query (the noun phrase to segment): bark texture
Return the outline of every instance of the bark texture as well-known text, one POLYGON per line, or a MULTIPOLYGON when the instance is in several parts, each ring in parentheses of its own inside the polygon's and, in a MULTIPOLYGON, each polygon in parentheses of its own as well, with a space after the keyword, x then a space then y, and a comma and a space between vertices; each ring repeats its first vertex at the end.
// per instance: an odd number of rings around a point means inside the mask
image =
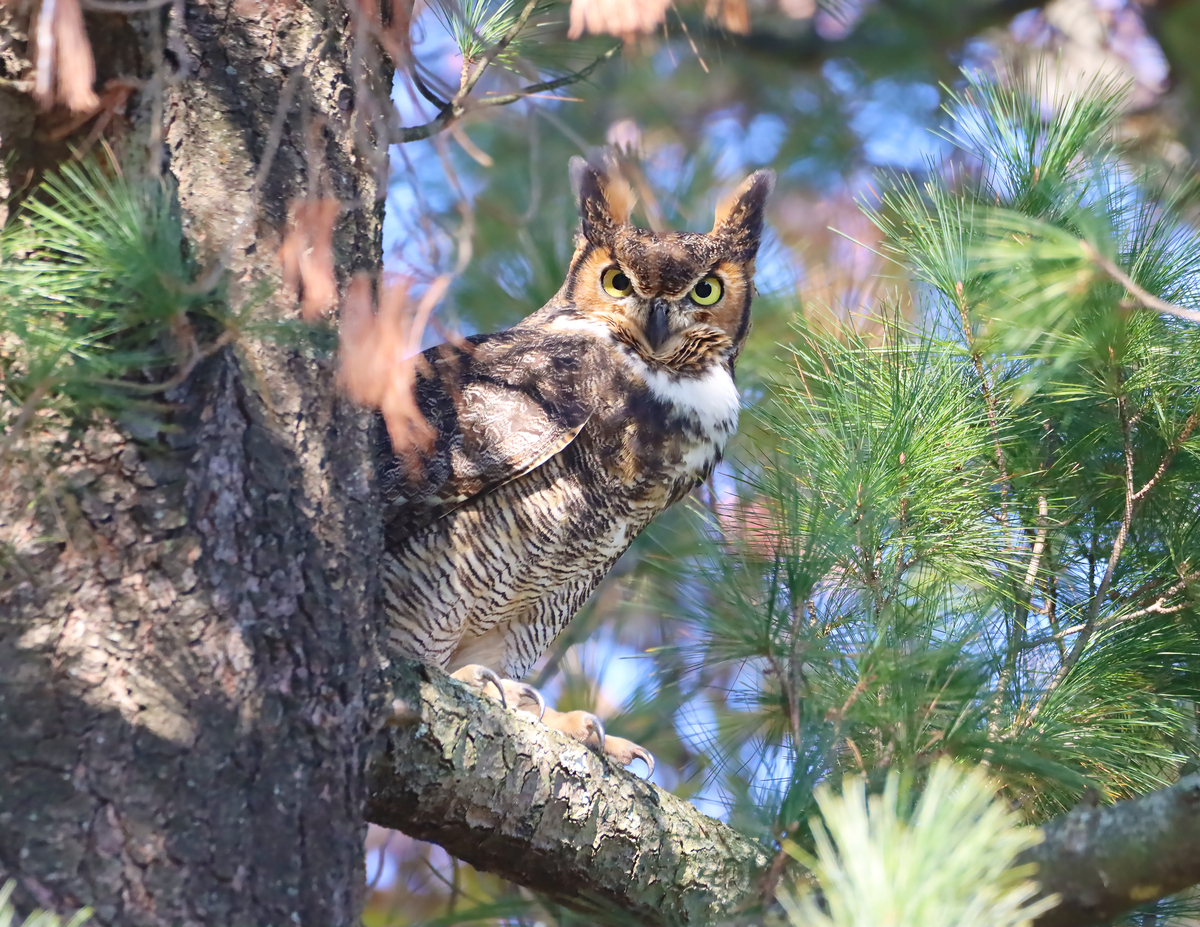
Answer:
MULTIPOLYGON (((721 923, 757 901, 769 855, 763 847, 559 734, 476 695, 437 670, 402 660, 392 670, 396 696, 392 723, 368 774, 368 819, 435 843, 481 870, 493 872, 604 922, 676 925, 721 923)), ((1078 809, 1045 825, 1046 840, 1017 861, 1037 864, 1045 893, 1061 895, 1061 903, 1036 921, 1038 927, 1082 927, 1104 923, 1139 905, 1200 884, 1200 774, 1192 774, 1175 785, 1143 797, 1102 808, 1078 809)))
POLYGON ((1061 895, 1061 903, 1037 920, 1038 927, 1069 927, 1104 923, 1142 904, 1171 895, 1200 883, 1200 774, 1192 774, 1169 787, 1139 798, 1104 807, 1076 809, 1044 826, 1045 842, 1027 852, 1019 862, 1037 862, 1044 893, 1061 895))
MULTIPOLYGON (((82 435, 33 432, 0 465, 0 531, 6 544, 0 562, 0 881, 16 878, 18 908, 95 906, 97 925, 356 925, 362 897, 363 772, 380 686, 374 568, 380 548, 363 415, 336 397, 330 363, 271 334, 259 338, 245 331, 168 396, 170 411, 92 427, 82 435)), ((121 151, 150 150, 149 166, 176 188, 189 246, 205 273, 227 261, 230 303, 268 325, 290 311, 281 296, 266 296, 278 278, 275 256, 290 199, 305 193, 319 163, 322 183, 357 207, 345 213, 334 240, 338 267, 377 266, 381 252, 375 178, 353 151, 354 111, 349 75, 348 17, 338 5, 192 0, 137 17, 108 16, 117 35, 137 39, 144 62, 174 61, 174 75, 151 69, 124 115, 132 125, 121 151), (290 80, 293 98, 285 119, 275 119, 290 80)), ((5 116, 10 151, 32 142, 11 134, 21 121, 5 116)), ((89 21, 90 36, 100 55, 104 25, 89 21)))
POLYGON ((472 865, 538 891, 567 906, 610 922, 681 925, 714 923, 735 913, 745 901, 752 901, 758 875, 771 860, 763 847, 697 811, 691 804, 641 780, 566 737, 478 697, 438 670, 400 660, 395 668, 394 722, 369 774, 369 820, 436 843, 472 865))

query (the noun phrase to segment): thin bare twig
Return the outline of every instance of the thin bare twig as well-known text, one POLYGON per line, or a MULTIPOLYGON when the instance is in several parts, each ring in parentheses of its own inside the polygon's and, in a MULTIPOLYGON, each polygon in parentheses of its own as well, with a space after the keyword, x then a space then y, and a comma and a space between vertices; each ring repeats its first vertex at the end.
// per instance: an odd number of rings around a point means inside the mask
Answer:
MULTIPOLYGON (((1085 623, 1079 623, 1068 627, 1062 628, 1051 634, 1028 640, 1022 645, 1022 649, 1027 651, 1035 649, 1049 643, 1060 642, 1065 638, 1084 629, 1085 623)), ((1062 657, 1065 659, 1065 652, 1062 657)))
POLYGON ((103 378, 93 378, 88 381, 94 384, 119 387, 130 392, 145 395, 152 395, 166 393, 182 384, 192 373, 199 362, 212 356, 224 347, 236 340, 238 333, 236 329, 227 328, 210 344, 202 348, 194 342, 188 359, 172 378, 160 383, 142 384, 103 378))
POLYGON ((1123 435, 1125 502, 1121 524, 1114 541, 1104 574, 1090 601, 1086 619, 1066 658, 1060 664, 1042 697, 1027 716, 1023 726, 1027 727, 1034 722, 1047 702, 1047 698, 1062 682, 1079 660, 1094 634, 1099 613, 1112 582, 1115 570, 1130 530, 1136 502, 1133 475, 1134 458, 1129 416, 1127 409, 1127 400, 1118 370, 1118 381, 1117 411, 1123 435))
POLYGON ((36 412, 41 401, 54 384, 54 378, 48 376, 39 381, 23 404, 9 432, 0 443, 0 459, 2 459, 21 434, 32 417, 36 412))
POLYGON ((410 75, 414 85, 420 94, 428 101, 437 107, 439 111, 444 109, 450 105, 449 101, 441 99, 429 88, 421 77, 416 66, 414 66, 410 75))
POLYGON ((623 47, 617 44, 601 55, 583 69, 566 76, 524 87, 511 93, 486 98, 476 104, 479 108, 491 106, 506 105, 536 94, 543 94, 585 79, 602 64, 610 59, 623 47))
MULTIPOLYGON (((507 105, 537 94, 547 93, 586 79, 602 64, 612 58, 623 46, 615 45, 582 69, 562 77, 522 87, 516 91, 485 98, 474 103, 474 109, 507 105)), ((426 123, 415 127, 402 127, 393 134, 392 143, 399 144, 426 139, 438 134, 463 117, 469 110, 466 104, 466 96, 461 89, 449 103, 430 100, 443 108, 438 116, 426 123)), ((471 82, 470 75, 463 83, 464 88, 469 81, 473 87, 478 78, 471 82)), ((418 90, 426 95, 418 83, 418 90)))
POLYGON ((375 874, 367 881, 367 891, 370 892, 376 888, 383 873, 387 849, 391 841, 393 834, 389 833, 388 837, 384 841, 379 847, 378 852, 379 859, 375 874))
MULTIPOLYGON (((1016 673, 1019 657, 1025 648, 1029 612, 1045 546, 1049 521, 1047 497, 1043 494, 1038 497, 1038 521, 1032 544, 1029 564, 1024 577, 1021 592, 1016 604, 1013 620, 1013 636, 1010 642, 1005 664, 997 684, 995 703, 999 708, 1016 673)), ((994 733, 998 728, 998 718, 994 718, 990 726, 994 733)))
MULTIPOLYGON (((1117 625, 1150 614, 1171 614, 1182 610, 1192 604, 1187 602, 1169 606, 1165 604, 1168 598, 1179 593, 1198 578, 1198 574, 1190 574, 1183 577, 1164 592, 1151 604, 1135 611, 1116 615, 1107 622, 1097 625, 1093 633, 1104 632, 1117 625)), ((1084 630, 1087 626, 1086 621, 1063 628, 1058 628, 1052 634, 1029 640, 1023 646, 1022 650, 1032 650, 1050 643, 1060 644, 1065 638, 1084 630)), ((1066 659, 1065 649, 1061 654, 1062 659, 1066 659)), ((1136 597, 1137 593, 1133 593, 1130 597, 1136 597)))
POLYGON ((1101 254, 1087 241, 1081 239, 1080 246, 1089 261, 1102 270, 1112 279, 1122 285, 1145 308, 1194 322, 1200 322, 1200 311, 1184 308, 1165 301, 1143 289, 1113 262, 1101 254))
POLYGON ((1066 659, 1067 654, 1061 633, 1058 617, 1058 579, 1053 564, 1047 571, 1045 590, 1046 607, 1045 612, 1048 625, 1055 636, 1054 642, 1058 651, 1060 661, 1066 659))
MULTIPOLYGON (((686 22, 674 2, 671 5, 678 18, 684 34, 698 62, 706 74, 709 73, 709 68, 691 35, 686 22)), ((664 15, 664 27, 665 29, 666 18, 664 15)))
POLYGON ((1172 443, 1156 471, 1141 489, 1134 493, 1134 501, 1138 501, 1149 492, 1165 472, 1180 448, 1188 439, 1200 421, 1200 408, 1196 408, 1186 421, 1180 434, 1172 443))
POLYGON ((1194 604, 1190 602, 1183 602, 1168 607, 1165 603, 1165 598, 1160 598, 1150 605, 1137 611, 1120 616, 1120 621, 1124 622, 1150 614, 1174 614, 1194 604))

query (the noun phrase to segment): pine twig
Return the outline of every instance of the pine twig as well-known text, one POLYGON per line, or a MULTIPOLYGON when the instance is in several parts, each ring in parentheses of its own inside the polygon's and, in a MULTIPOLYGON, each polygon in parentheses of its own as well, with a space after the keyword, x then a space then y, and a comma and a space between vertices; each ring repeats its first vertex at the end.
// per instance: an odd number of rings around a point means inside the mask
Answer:
POLYGON ((393 139, 394 143, 405 143, 424 139, 442 131, 465 114, 465 101, 492 62, 509 46, 526 24, 539 0, 528 0, 519 16, 497 43, 490 48, 469 71, 465 61, 458 91, 433 120, 421 126, 399 129, 397 137, 393 139))
POLYGON ((1145 308, 1194 322, 1200 322, 1200 311, 1177 306, 1151 294, 1136 283, 1113 262, 1101 254, 1087 240, 1080 240, 1080 247, 1089 261, 1102 270, 1113 280, 1119 283, 1145 308))
POLYGON ((495 60, 511 43, 525 26, 533 12, 539 0, 528 0, 517 19, 496 44, 484 54, 478 63, 462 81, 459 90, 452 103, 461 103, 472 91, 487 69, 495 60))
POLYGON ((1115 570, 1129 534, 1136 505, 1133 471, 1134 460, 1130 424, 1123 384, 1119 384, 1121 391, 1117 398, 1117 410, 1123 434, 1123 455, 1125 466, 1125 502, 1123 516, 1103 576, 1091 599, 1085 621, 1065 660, 1060 665, 1041 698, 1026 717, 1023 727, 1031 726, 1047 702, 1047 697, 1055 691, 1079 660, 1095 632, 1100 609, 1111 585, 1115 570))
POLYGON ((511 93, 492 97, 478 102, 476 106, 480 108, 492 106, 507 105, 529 96, 553 91, 585 79, 603 63, 611 59, 623 46, 615 45, 594 60, 587 66, 579 71, 551 80, 527 86, 511 93))
MULTIPOLYGON (((438 116, 426 123, 418 126, 400 128, 393 136, 393 143, 400 144, 427 139, 447 129, 467 114, 466 96, 474 86, 482 72, 477 67, 465 80, 453 99, 444 105, 438 116)), ((615 45, 582 69, 559 78, 525 86, 513 92, 488 98, 475 102, 474 109, 507 105, 536 94, 547 93, 586 79, 602 64, 611 59, 623 46, 615 45)), ((432 100, 418 83, 418 90, 432 100)))
POLYGON ((1134 493, 1134 501, 1138 501, 1150 491, 1162 476, 1182 446, 1187 440, 1200 422, 1200 406, 1192 412, 1186 421, 1180 434, 1172 443, 1156 471, 1141 489, 1134 493))

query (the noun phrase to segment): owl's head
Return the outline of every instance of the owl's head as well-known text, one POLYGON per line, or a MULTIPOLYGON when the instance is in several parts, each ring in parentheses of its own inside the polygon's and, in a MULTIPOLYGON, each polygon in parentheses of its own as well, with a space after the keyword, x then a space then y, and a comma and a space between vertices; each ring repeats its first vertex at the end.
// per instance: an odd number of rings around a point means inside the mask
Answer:
POLYGON ((581 218, 581 233, 562 296, 578 313, 606 325, 618 339, 637 352, 647 363, 682 373, 701 370, 715 360, 733 362, 748 333, 755 259, 761 238, 766 200, 774 184, 774 173, 763 169, 751 175, 718 206, 713 228, 709 233, 655 232, 633 226, 629 221, 635 198, 630 187, 608 160, 573 158, 570 167, 581 218))

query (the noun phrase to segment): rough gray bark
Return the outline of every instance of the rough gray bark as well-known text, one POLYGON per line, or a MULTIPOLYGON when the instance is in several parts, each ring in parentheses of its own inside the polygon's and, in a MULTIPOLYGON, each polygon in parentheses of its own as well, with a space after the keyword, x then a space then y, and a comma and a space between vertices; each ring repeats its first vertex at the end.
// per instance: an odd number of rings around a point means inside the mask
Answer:
POLYGON ((370 768, 368 819, 436 843, 472 865, 538 891, 567 906, 622 924, 710 924, 735 913, 743 902, 753 901, 758 876, 771 860, 763 847, 697 811, 691 804, 637 778, 555 731, 486 703, 440 671, 400 660, 395 668, 396 714, 384 748, 370 768))
MULTIPOLYGON (((330 365, 276 340, 242 333, 235 344, 204 364, 169 399, 168 413, 88 428, 82 436, 32 431, 0 465, 0 534, 7 545, 0 560, 0 882, 15 877, 19 908, 95 906, 98 925, 356 925, 362 896, 363 769, 380 688, 374 574, 380 540, 371 489, 364 416, 336 397, 330 365)), ((187 0, 181 22, 160 9, 144 14, 88 19, 93 45, 136 38, 146 83, 129 112, 134 127, 117 150, 143 150, 176 188, 189 245, 204 269, 211 269, 231 241, 229 297, 234 307, 278 278, 275 256, 289 199, 306 192, 308 156, 314 149, 333 192, 358 206, 344 215, 334 242, 339 267, 378 266, 380 247, 376 186, 366 158, 354 157, 347 12, 339 5, 187 0), (285 84, 299 65, 294 101, 279 133, 274 166, 255 187, 285 84), (168 45, 180 59, 178 81, 155 84, 154 63, 168 45)), ((5 113, 4 150, 29 155, 38 139, 13 133, 22 121, 5 113)), ((259 322, 288 311, 281 296, 259 305, 259 322)))
POLYGON ((1025 853, 1019 862, 1037 862, 1044 891, 1062 896, 1060 904, 1035 921, 1039 927, 1068 927, 1104 923, 1144 903, 1171 895, 1200 883, 1200 774, 1191 774, 1174 785, 1142 797, 1105 807, 1075 809, 1045 826, 1045 842, 1025 853))
MULTIPOLYGON (((393 669, 396 697, 392 726, 368 773, 368 819, 440 845, 463 861, 543 893, 566 906, 617 924, 683 925, 719 923, 758 901, 768 856, 763 847, 702 814, 690 804, 636 778, 561 735, 475 695, 437 670, 402 661, 393 669)), ((1143 797, 1102 808, 1078 809, 1045 825, 1046 839, 1017 862, 1037 862, 1046 892, 1060 894, 1063 902, 1037 920, 1038 927, 1082 927, 1106 922, 1138 905, 1200 884, 1200 774, 1192 774, 1175 785, 1143 797)))

